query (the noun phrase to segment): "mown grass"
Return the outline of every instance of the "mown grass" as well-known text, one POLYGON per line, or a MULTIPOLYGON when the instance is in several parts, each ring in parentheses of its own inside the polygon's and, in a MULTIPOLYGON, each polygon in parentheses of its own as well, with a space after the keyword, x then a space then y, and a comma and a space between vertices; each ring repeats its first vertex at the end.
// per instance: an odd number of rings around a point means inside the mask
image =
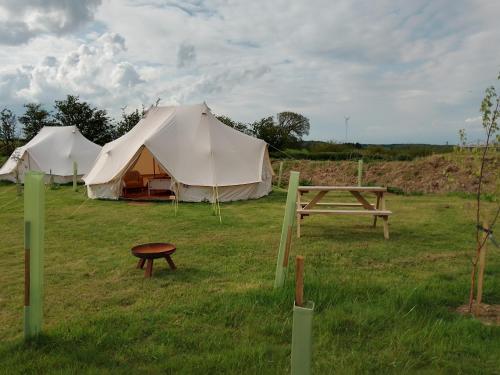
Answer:
MULTIPOLYGON (((0 373, 86 373, 112 374, 119 373, 280 374, 289 372, 293 294, 293 266, 283 290, 277 292, 272 289, 279 236, 286 192, 278 191, 261 200, 222 204, 222 225, 207 204, 181 204, 176 217, 173 205, 160 203, 141 206, 120 202, 87 200, 82 192, 74 194, 69 187, 46 191, 45 315, 44 334, 36 343, 24 344, 22 338, 23 273, 22 198, 16 198, 14 185, 0 186, 0 373), (129 250, 135 244, 152 241, 170 241, 176 243, 178 250, 174 257, 179 269, 171 272, 163 262, 156 261, 154 277, 145 280, 129 250)), ((293 240, 292 256, 299 254, 306 256, 306 297, 315 302, 313 371, 317 374, 386 373, 451 373, 476 374, 497 373, 500 366, 500 327, 491 327, 454 313, 452 309, 466 302, 470 264, 469 258, 474 236, 473 218, 464 207, 466 200, 455 196, 403 196, 389 195, 387 206, 395 212, 391 222, 391 240, 384 241, 381 227, 372 229, 368 218, 332 217, 327 216, 307 218, 303 224, 303 238, 293 240)), ((500 253, 493 249, 489 255, 484 299, 490 303, 500 303, 500 253)))

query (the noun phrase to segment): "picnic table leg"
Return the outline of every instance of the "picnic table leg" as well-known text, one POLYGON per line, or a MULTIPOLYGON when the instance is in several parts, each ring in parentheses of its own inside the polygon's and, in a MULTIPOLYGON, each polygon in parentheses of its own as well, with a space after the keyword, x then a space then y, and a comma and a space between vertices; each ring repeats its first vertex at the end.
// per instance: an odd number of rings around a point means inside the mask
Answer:
POLYGON ((386 210, 386 206, 384 193, 382 193, 384 192, 380 193, 380 198, 381 208, 382 210, 386 210))
POLYGON ((147 263, 145 273, 145 277, 150 277, 152 276, 153 266, 153 259, 147 259, 147 263))
POLYGON ((143 269, 145 263, 145 259, 139 259, 137 266, 138 269, 143 269))
MULTIPOLYGON (((389 238, 389 216, 382 216, 382 219, 384 219, 384 237, 387 241, 389 238)), ((383 191, 380 195, 380 202, 382 206, 382 210, 386 211, 385 210, 385 199, 383 191)))
POLYGON ((389 239, 389 233, 388 220, 388 216, 383 216, 383 221, 384 237, 385 239, 389 239))
MULTIPOLYGON (((380 194, 378 193, 376 193, 377 198, 376 201, 376 210, 378 210, 380 206, 380 194)), ((373 227, 376 227, 377 220, 377 216, 374 216, 373 225, 373 227)))
POLYGON ((165 255, 165 258, 171 269, 174 270, 176 269, 176 267, 170 255, 165 255))

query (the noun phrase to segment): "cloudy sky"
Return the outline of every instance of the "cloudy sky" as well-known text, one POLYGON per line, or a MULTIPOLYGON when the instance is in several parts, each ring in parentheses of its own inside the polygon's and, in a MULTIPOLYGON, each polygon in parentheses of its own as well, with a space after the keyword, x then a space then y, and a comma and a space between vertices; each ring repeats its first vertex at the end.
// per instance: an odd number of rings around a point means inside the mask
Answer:
POLYGON ((41 102, 50 107, 55 99, 63 98, 67 93, 76 94, 117 116, 126 104, 128 109, 151 104, 159 97, 162 104, 186 104, 206 101, 215 113, 225 114, 237 120, 248 122, 286 110, 302 113, 311 119, 311 139, 345 141, 344 115, 350 116, 348 140, 371 143, 435 143, 456 142, 458 129, 467 128, 470 140, 480 137, 479 105, 485 88, 494 83, 500 67, 500 1, 494 0, 334 0, 255 0, 251 1, 203 0, 0 0, 0 107, 9 107, 21 115, 23 102, 41 102))

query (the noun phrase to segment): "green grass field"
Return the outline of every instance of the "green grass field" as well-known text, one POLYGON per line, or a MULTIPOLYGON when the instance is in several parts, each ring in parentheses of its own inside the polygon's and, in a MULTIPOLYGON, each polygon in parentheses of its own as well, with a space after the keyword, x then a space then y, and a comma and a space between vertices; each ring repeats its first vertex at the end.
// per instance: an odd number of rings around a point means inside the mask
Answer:
MULTIPOLYGON (((16 198, 14 185, 2 185, 0 189, 0 374, 88 373, 93 374, 188 373, 211 374, 284 374, 289 371, 293 296, 293 265, 290 269, 285 288, 277 292, 272 287, 286 192, 278 191, 263 199, 222 205, 222 224, 212 215, 210 204, 181 204, 176 217, 172 204, 131 205, 125 202, 87 200, 82 192, 74 194, 69 187, 46 191, 45 315, 44 334, 36 343, 24 344, 22 339, 23 283, 23 199, 16 198), (165 262, 156 261, 153 278, 145 280, 130 252, 131 245, 153 241, 172 241, 178 246, 174 258, 179 270, 169 271, 165 262)), ((389 196, 387 204, 394 214, 390 221, 391 240, 384 241, 381 227, 371 228, 369 218, 320 216, 305 219, 301 240, 293 239, 292 256, 305 255, 305 295, 315 302, 313 368, 314 374, 395 373, 494 374, 500 370, 500 327, 486 326, 475 320, 457 315, 452 310, 467 301, 470 258, 474 235, 473 221, 466 206, 474 202, 455 196, 389 196)), ((500 249, 489 252, 484 300, 488 303, 500 303, 500 249)))

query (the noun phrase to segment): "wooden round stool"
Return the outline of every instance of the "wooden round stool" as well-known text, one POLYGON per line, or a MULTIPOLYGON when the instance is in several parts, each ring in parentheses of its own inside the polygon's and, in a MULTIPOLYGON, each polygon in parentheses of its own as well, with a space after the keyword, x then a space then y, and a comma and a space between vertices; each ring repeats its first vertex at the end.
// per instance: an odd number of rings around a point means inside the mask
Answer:
POLYGON ((153 260, 159 258, 165 258, 171 269, 175 271, 176 267, 171 257, 171 256, 176 250, 175 245, 170 243, 149 243, 136 246, 131 249, 133 255, 139 258, 137 268, 143 269, 146 260, 147 262, 145 273, 146 278, 152 276, 153 266, 153 260))

